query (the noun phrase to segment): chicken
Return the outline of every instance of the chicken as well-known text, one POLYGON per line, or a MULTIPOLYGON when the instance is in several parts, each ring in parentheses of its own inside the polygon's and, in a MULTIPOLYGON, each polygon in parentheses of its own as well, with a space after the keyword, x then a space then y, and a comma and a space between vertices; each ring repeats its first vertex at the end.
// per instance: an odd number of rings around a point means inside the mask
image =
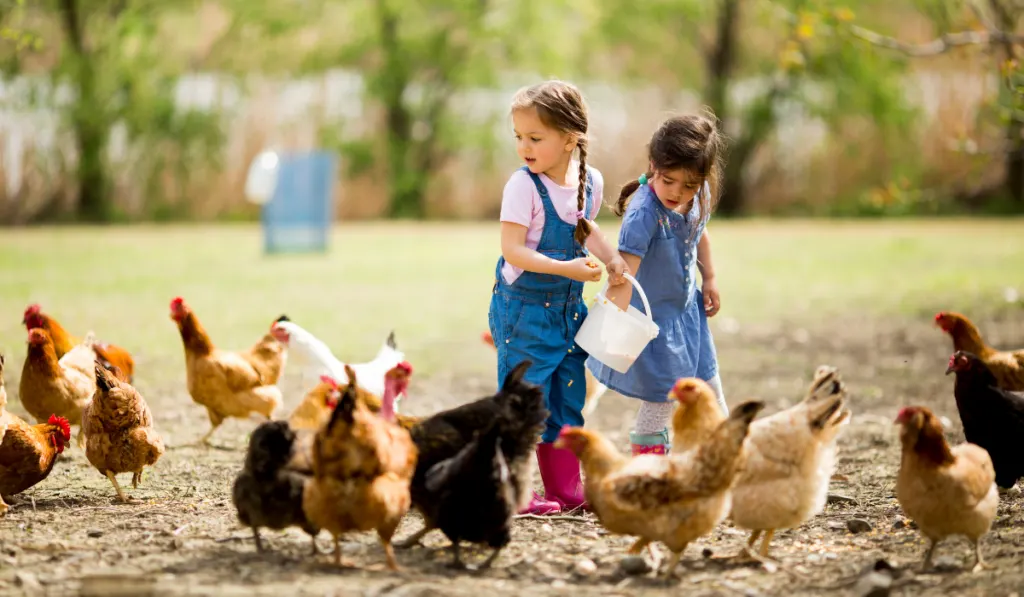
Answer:
POLYGON ((940 312, 935 317, 936 324, 952 338, 954 351, 966 351, 974 354, 984 362, 992 372, 997 380, 1000 388, 1011 391, 1024 391, 1024 349, 1012 351, 999 351, 989 346, 984 342, 978 329, 965 315, 953 312, 940 312))
POLYGON ((188 390, 193 400, 207 409, 212 427, 200 441, 205 444, 227 417, 245 418, 254 413, 270 419, 282 402, 281 390, 276 386, 286 359, 287 346, 268 332, 250 349, 240 352, 223 351, 215 347, 193 311, 179 296, 171 302, 171 318, 177 323, 184 347, 188 390))
POLYGON ((963 426, 966 440, 986 450, 991 458, 995 469, 997 486, 1004 489, 1011 489, 1024 474, 1024 458, 1022 458, 1021 439, 1024 435, 1024 393, 1010 392, 999 388, 992 370, 977 355, 964 351, 958 351, 951 356, 946 373, 955 373, 954 397, 963 426))
POLYGON ((489 544, 493 551, 480 567, 488 568, 511 539, 511 524, 518 507, 509 467, 502 452, 501 427, 499 421, 495 421, 482 432, 477 432, 469 443, 454 456, 431 466, 424 476, 424 491, 433 495, 432 521, 451 541, 455 567, 465 567, 460 557, 460 542, 464 540, 489 544))
POLYGON ((545 408, 543 390, 538 386, 522 380, 531 363, 524 361, 510 372, 498 393, 426 418, 412 428, 411 434, 419 455, 411 489, 413 502, 425 519, 425 527, 402 543, 403 547, 414 545, 430 530, 438 528, 451 540, 455 566, 463 566, 459 557, 460 540, 486 544, 494 550, 483 566, 489 566, 509 541, 512 517, 529 501, 532 484, 532 455, 548 414, 545 408))
MULTIPOLYGON (((32 304, 27 307, 23 315, 23 323, 28 331, 34 328, 41 328, 47 331, 53 340, 58 360, 81 341, 69 335, 58 321, 41 312, 41 307, 37 304, 32 304)), ((115 345, 94 341, 91 347, 98 360, 102 363, 116 367, 123 381, 132 382, 134 371, 134 360, 131 354, 125 349, 115 345)))
POLYGON ((726 418, 719 405, 713 389, 705 382, 697 378, 681 378, 676 382, 668 397, 677 401, 678 405, 673 415, 672 424, 673 429, 672 452, 679 454, 700 446, 708 440, 717 428, 726 418))
MULTIPOLYGON (((407 431, 371 412, 357 397, 357 377, 350 367, 346 369, 348 383, 327 425, 316 434, 313 452, 313 477, 304 489, 303 508, 310 523, 331 533, 334 539, 336 565, 342 565, 339 535, 351 531, 376 530, 385 552, 388 569, 398 570, 391 543, 391 538, 411 504, 409 488, 416 465, 417 451, 407 431)), ((395 397, 385 395, 385 410, 393 407, 386 403, 395 397)))
POLYGON ((930 544, 921 569, 928 570, 937 543, 949 536, 962 535, 968 538, 974 546, 976 559, 975 572, 987 567, 980 550, 980 539, 990 528, 997 511, 999 499, 992 460, 984 449, 971 443, 961 444, 951 449, 943 436, 941 422, 928 408, 912 406, 901 409, 894 423, 901 425, 902 458, 896 484, 897 499, 904 511, 918 526, 930 544))
MULTIPOLYGON (((289 344, 293 362, 301 363, 304 383, 308 385, 312 380, 325 375, 331 377, 341 384, 348 382, 345 370, 346 364, 338 360, 327 345, 312 334, 284 316, 274 326, 274 335, 289 344)), ((405 359, 405 354, 397 349, 393 331, 387 338, 372 361, 358 364, 350 364, 359 379, 360 388, 378 397, 383 395, 385 374, 405 359)), ((401 408, 396 401, 396 413, 401 408)))
POLYGON ((850 412, 844 407, 845 387, 837 371, 833 367, 823 366, 818 368, 805 399, 795 406, 754 422, 751 426, 746 449, 746 463, 733 488, 731 517, 736 526, 751 530, 750 547, 764 533, 760 554, 765 557, 775 530, 796 527, 823 510, 827 501, 828 485, 836 465, 836 440, 840 430, 849 422, 850 412))
POLYGON ((86 439, 86 457, 97 470, 111 481, 119 498, 123 503, 128 501, 116 479, 116 474, 132 472, 132 488, 138 488, 144 466, 153 466, 165 451, 164 443, 153 427, 153 417, 146 402, 136 389, 97 362, 95 368, 97 390, 90 404, 84 409, 82 426, 86 439))
POLYGON ((7 398, 4 376, 4 369, 5 359, 4 355, 0 352, 0 443, 1 445, 7 428, 10 421, 10 416, 6 410, 7 398))
POLYGON ((320 383, 310 390, 287 418, 289 428, 293 430, 311 430, 315 431, 324 425, 330 418, 332 412, 336 405, 336 399, 338 395, 336 382, 330 376, 322 375, 320 383))
POLYGON ((666 572, 671 575, 689 543, 711 531, 729 512, 731 487, 742 464, 743 447, 750 424, 764 406, 764 402, 747 402, 737 406, 728 417, 701 446, 684 453, 664 455, 644 454, 630 459, 618 452, 614 444, 598 432, 574 427, 564 427, 555 443, 555 447, 571 449, 580 459, 584 467, 586 499, 604 527, 614 533, 639 536, 629 552, 637 553, 653 541, 663 542, 673 553, 666 572))
MULTIPOLYGON (((589 368, 585 368, 585 376, 586 384, 585 403, 583 411, 584 416, 588 416, 595 412, 600 399, 608 390, 607 386, 598 381, 589 368)), ((494 338, 490 331, 484 331, 481 336, 484 343, 494 348, 494 338)))
MULTIPOLYGON (((303 491, 312 474, 311 469, 293 468, 290 464, 295 443, 296 434, 285 421, 268 421, 258 426, 251 436, 243 469, 235 479, 232 491, 232 499, 242 524, 251 528, 258 552, 263 550, 259 529, 263 527, 279 530, 296 525, 312 537, 312 554, 318 553, 315 539, 320 530, 309 521, 303 509, 303 491)), ((332 399, 338 398, 334 391, 332 399)))
POLYGON ((46 478, 55 464, 57 455, 63 452, 71 437, 69 421, 63 417, 51 415, 45 424, 30 425, 15 415, 8 415, 8 425, 3 442, 0 446, 0 516, 5 515, 9 507, 1 497, 14 495, 34 486, 46 478))
MULTIPOLYGON (((53 341, 48 332, 40 328, 34 328, 28 332, 28 349, 19 386, 20 401, 27 412, 40 423, 53 414, 66 418, 73 425, 80 425, 82 420, 82 409, 87 406, 96 390, 95 367, 96 358, 91 348, 92 334, 88 334, 82 344, 77 345, 58 360, 53 341)), ((79 440, 83 438, 80 431, 79 440)))
MULTIPOLYGON (((315 433, 327 423, 336 405, 336 398, 340 395, 337 382, 331 376, 322 376, 322 381, 304 399, 289 418, 289 426, 296 434, 293 456, 290 467, 311 469, 313 448, 315 433)), ((361 387, 355 387, 356 398, 374 413, 380 413, 384 404, 395 400, 397 396, 405 394, 412 369, 408 362, 401 362, 394 367, 384 376, 387 381, 384 392, 388 400, 369 393, 361 387)), ((398 415, 389 411, 380 415, 408 430, 414 426, 420 418, 398 415)))

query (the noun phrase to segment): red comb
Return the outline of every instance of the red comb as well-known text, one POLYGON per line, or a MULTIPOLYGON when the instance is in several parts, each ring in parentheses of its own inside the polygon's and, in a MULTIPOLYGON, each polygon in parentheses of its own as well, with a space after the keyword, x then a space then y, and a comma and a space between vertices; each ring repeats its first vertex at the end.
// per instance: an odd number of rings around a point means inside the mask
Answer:
POLYGON ((946 316, 946 312, 940 312, 935 315, 934 319, 935 321, 939 321, 946 316))
POLYGON ((181 307, 184 303, 184 299, 179 296, 174 298, 171 302, 171 306, 172 308, 176 308, 181 307))
POLYGON ((34 315, 40 313, 41 309, 40 305, 37 302, 36 304, 32 304, 28 306, 25 310, 24 315, 26 317, 30 315, 34 315))
POLYGON ((411 364, 407 361, 402 361, 396 365, 396 368, 402 371, 407 375, 411 375, 413 372, 413 368, 411 364))
POLYGON ((338 385, 335 379, 328 375, 321 375, 320 378, 321 382, 330 385, 332 389, 338 389, 338 385))
POLYGON ((61 428, 62 434, 65 441, 70 441, 71 435, 69 421, 65 418, 52 414, 48 421, 48 424, 57 425, 61 428))

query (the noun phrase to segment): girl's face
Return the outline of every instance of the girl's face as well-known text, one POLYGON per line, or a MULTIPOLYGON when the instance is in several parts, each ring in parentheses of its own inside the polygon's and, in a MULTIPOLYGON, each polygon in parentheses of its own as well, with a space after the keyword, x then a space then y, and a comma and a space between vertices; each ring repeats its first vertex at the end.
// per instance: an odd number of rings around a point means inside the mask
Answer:
POLYGON ((516 142, 517 154, 534 174, 545 173, 557 183, 563 184, 572 152, 577 144, 571 135, 548 127, 541 121, 535 107, 513 111, 512 116, 516 142))
POLYGON ((702 184, 703 178, 695 172, 680 168, 675 170, 661 171, 654 169, 654 176, 649 183, 660 201, 668 210, 680 211, 687 206, 694 199, 702 184))

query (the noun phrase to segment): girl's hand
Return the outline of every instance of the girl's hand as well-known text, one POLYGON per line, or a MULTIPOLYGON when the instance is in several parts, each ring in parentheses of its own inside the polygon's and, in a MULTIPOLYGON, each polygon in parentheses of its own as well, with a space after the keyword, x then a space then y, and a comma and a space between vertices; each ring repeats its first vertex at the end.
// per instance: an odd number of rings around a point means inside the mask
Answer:
POLYGON ((610 286, 617 286, 626 282, 625 278, 621 275, 630 271, 625 261, 620 255, 617 254, 606 263, 606 270, 609 276, 608 282, 610 286))
POLYGON ((714 316, 720 311, 720 295, 714 278, 703 279, 702 294, 703 294, 704 306, 706 313, 709 318, 714 316))
POLYGON ((600 280, 601 276, 601 269, 597 262, 590 258, 586 258, 580 257, 564 263, 565 267, 563 275, 571 279, 582 282, 596 282, 600 280))

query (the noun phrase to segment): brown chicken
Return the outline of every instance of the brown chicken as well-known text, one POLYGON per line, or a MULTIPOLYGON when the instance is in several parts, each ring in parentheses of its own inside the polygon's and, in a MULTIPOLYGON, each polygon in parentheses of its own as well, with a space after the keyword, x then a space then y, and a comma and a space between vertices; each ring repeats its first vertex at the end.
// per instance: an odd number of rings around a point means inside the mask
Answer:
POLYGON ((697 447, 706 442, 725 418, 713 389, 705 382, 697 378, 680 378, 669 393, 669 398, 677 401, 678 405, 673 415, 672 424, 673 430, 672 453, 680 454, 697 447))
POLYGON ((163 441, 153 428, 153 418, 149 408, 142 396, 129 384, 121 380, 98 362, 96 368, 97 391, 91 403, 84 409, 83 428, 86 438, 86 454, 88 461, 110 480, 121 502, 128 501, 116 479, 116 474, 132 472, 132 488, 137 488, 144 466, 153 466, 164 452, 163 441))
MULTIPOLYGON (((34 328, 41 328, 47 331, 53 340, 58 360, 82 341, 69 335, 57 320, 41 312, 40 304, 32 304, 27 307, 23 316, 23 323, 28 331, 34 328)), ((116 345, 95 341, 92 345, 92 349, 98 360, 102 363, 116 367, 124 381, 132 382, 134 371, 134 361, 132 355, 126 350, 116 345)))
POLYGON ((894 422, 901 425, 902 458, 896 484, 897 498, 905 513, 916 522, 922 533, 930 542, 922 567, 925 571, 929 568, 936 545, 947 536, 960 535, 967 537, 974 546, 976 561, 975 572, 987 567, 980 550, 980 538, 989 531, 997 510, 999 498, 993 465, 988 453, 977 445, 966 443, 950 448, 943 435, 941 422, 928 408, 912 406, 903 408, 894 422))
POLYGON ((336 398, 338 390, 336 382, 328 376, 324 375, 320 377, 320 383, 310 390, 287 418, 288 427, 294 431, 303 430, 311 430, 315 431, 327 423, 337 403, 336 398))
POLYGON ((4 368, 5 360, 4 355, 0 352, 0 443, 1 445, 7 428, 10 421, 10 416, 6 410, 7 398, 4 376, 4 368))
MULTIPOLYGON (((52 338, 44 329, 34 328, 28 333, 28 351, 19 385, 19 394, 22 405, 37 422, 45 422, 50 415, 55 414, 65 418, 73 425, 80 425, 82 418, 82 410, 91 400, 96 388, 95 371, 95 356, 91 349, 91 335, 58 360, 52 338)), ((79 432, 79 441, 83 437, 79 432)))
POLYGON ((764 533, 760 554, 766 556, 775 530, 796 527, 823 510, 827 502, 828 486, 836 465, 836 441, 839 433, 849 421, 850 411, 845 408, 845 387, 836 368, 823 366, 817 369, 806 396, 802 402, 782 411, 758 420, 751 425, 747 441, 745 466, 733 486, 731 517, 736 526, 752 531, 749 547, 764 533))
POLYGON ((268 331, 252 348, 241 352, 224 351, 215 347, 193 311, 179 296, 171 302, 171 318, 177 323, 184 346, 188 389, 193 400, 207 409, 212 428, 199 442, 205 444, 227 417, 246 418, 255 413, 269 420, 282 401, 281 390, 276 386, 286 359, 286 347, 268 331))
POLYGON ((985 343, 977 327, 964 315, 954 312, 940 312, 935 317, 936 324, 952 338, 954 351, 964 351, 972 353, 982 360, 995 376, 1000 388, 1010 391, 1024 391, 1024 349, 1012 351, 1001 351, 991 347, 985 343))
POLYGON ((417 451, 407 431, 371 412, 356 395, 357 382, 354 371, 345 367, 349 381, 327 425, 316 434, 313 455, 313 479, 305 485, 303 507, 310 523, 331 533, 334 538, 336 565, 342 565, 339 537, 346 532, 376 529, 385 552, 388 568, 398 570, 391 542, 394 533, 411 504, 410 484, 416 465, 417 451))
POLYGON ((0 448, 0 516, 5 515, 9 507, 1 497, 14 495, 34 486, 46 478, 52 470, 58 455, 70 441, 71 436, 69 422, 63 417, 52 415, 46 424, 30 425, 15 415, 10 415, 7 430, 0 448))
POLYGON ((701 446, 682 454, 658 455, 649 454, 628 458, 622 455, 608 439, 595 431, 571 427, 564 428, 554 446, 569 449, 580 458, 584 468, 586 499, 602 524, 611 532, 639 536, 629 553, 638 553, 654 541, 662 541, 673 553, 666 571, 671 576, 688 544, 709 532, 728 514, 731 487, 742 464, 742 451, 750 424, 764 406, 764 402, 747 402, 737 406, 729 416, 701 446))

